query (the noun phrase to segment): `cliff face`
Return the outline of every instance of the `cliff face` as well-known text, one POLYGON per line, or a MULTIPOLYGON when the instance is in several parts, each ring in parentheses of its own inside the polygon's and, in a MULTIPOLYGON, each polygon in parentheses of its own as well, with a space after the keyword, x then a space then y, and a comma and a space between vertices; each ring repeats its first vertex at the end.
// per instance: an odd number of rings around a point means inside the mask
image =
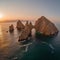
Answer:
POLYGON ((20 20, 17 21, 17 26, 16 26, 18 30, 24 29, 24 26, 20 20))
POLYGON ((40 34, 51 36, 49 35, 54 35, 59 32, 58 31, 58 30, 54 24, 45 17, 43 16, 37 20, 35 24, 35 27, 36 31, 42 33, 40 34))

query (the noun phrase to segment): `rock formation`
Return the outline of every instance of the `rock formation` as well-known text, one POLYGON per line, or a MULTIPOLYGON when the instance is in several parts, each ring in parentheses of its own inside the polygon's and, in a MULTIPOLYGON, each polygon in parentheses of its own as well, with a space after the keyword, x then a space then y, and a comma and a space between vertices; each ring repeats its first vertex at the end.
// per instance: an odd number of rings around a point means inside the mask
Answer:
POLYGON ((20 36, 19 35, 19 40, 17 41, 22 41, 28 39, 29 35, 30 37, 31 31, 31 30, 29 26, 28 21, 27 21, 25 25, 25 27, 20 36))
POLYGON ((45 17, 43 15, 42 17, 38 19, 35 23, 35 27, 36 31, 43 35, 47 36, 56 35, 58 32, 58 30, 54 24, 45 17))
POLYGON ((31 22, 29 24, 30 29, 32 30, 33 26, 31 22))
POLYGON ((14 31, 14 27, 12 23, 10 27, 9 25, 9 32, 13 32, 14 31))
POLYGON ((24 29, 24 26, 20 20, 17 21, 17 27, 16 25, 17 29, 17 30, 21 30, 24 29))
POLYGON ((31 22, 28 23, 28 20, 25 25, 25 26, 29 26, 30 30, 32 30, 33 26, 31 22))
POLYGON ((28 26, 28 22, 27 20, 25 26, 28 26))

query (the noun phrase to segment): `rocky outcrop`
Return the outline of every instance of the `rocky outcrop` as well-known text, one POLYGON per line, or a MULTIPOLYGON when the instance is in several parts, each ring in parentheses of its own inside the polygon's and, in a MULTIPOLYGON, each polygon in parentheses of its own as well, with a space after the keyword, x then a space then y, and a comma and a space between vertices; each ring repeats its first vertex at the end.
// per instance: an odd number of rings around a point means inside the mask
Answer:
POLYGON ((25 25, 25 26, 29 26, 29 27, 31 31, 33 27, 32 23, 27 21, 25 25))
POLYGON ((33 26, 31 22, 29 24, 30 29, 32 30, 33 26))
POLYGON ((27 20, 25 26, 28 26, 29 25, 28 22, 27 20))
POLYGON ((22 31, 21 35, 19 36, 19 40, 17 41, 21 41, 29 39, 27 38, 31 36, 31 32, 32 28, 34 28, 35 26, 36 32, 39 32, 37 33, 45 36, 52 36, 57 34, 58 32, 58 30, 54 24, 45 17, 43 16, 37 20, 34 27, 33 26, 31 22, 29 24, 28 20, 25 25, 25 27, 22 31))
POLYGON ((9 32, 13 32, 14 31, 14 27, 12 23, 10 27, 9 25, 9 32))
POLYGON ((58 30, 54 24, 45 17, 43 15, 42 17, 38 19, 35 23, 35 27, 36 31, 43 35, 47 36, 56 35, 58 32, 58 30))
POLYGON ((21 30, 24 29, 24 26, 20 20, 17 21, 17 27, 16 25, 17 30, 21 30))
POLYGON ((19 40, 17 41, 22 41, 28 39, 29 35, 30 37, 31 31, 31 30, 29 26, 28 21, 27 21, 25 25, 25 27, 20 36, 19 35, 19 40))

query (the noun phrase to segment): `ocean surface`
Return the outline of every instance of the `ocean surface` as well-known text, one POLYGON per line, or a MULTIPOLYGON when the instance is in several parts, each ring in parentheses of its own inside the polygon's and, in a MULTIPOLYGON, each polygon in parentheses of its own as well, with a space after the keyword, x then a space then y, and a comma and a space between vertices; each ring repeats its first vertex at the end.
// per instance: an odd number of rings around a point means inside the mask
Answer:
MULTIPOLYGON (((20 36, 21 31, 17 31, 16 26, 16 22, 3 22, 5 23, 0 23, 0 60, 60 60, 60 33, 59 31, 58 35, 53 38, 50 38, 44 39, 44 37, 43 37, 44 40, 41 39, 43 38, 38 39, 35 37, 35 29, 32 29, 32 37, 29 39, 31 40, 23 44, 20 42, 18 42, 19 34, 20 36), (11 33, 7 30, 9 30, 9 27, 12 23, 14 26, 14 31, 15 32, 11 33)), ((60 32, 60 24, 59 23, 55 23, 57 27, 59 30, 60 32)), ((26 22, 23 22, 24 25, 26 22)), ((34 22, 33 23, 34 25, 34 22)))

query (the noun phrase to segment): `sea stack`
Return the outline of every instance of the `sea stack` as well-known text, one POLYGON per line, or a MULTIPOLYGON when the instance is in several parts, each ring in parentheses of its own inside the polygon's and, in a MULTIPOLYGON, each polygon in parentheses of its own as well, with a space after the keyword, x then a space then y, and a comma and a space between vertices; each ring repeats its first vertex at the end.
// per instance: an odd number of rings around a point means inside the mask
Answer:
POLYGON ((17 21, 17 27, 16 25, 17 30, 21 30, 24 29, 24 26, 20 20, 17 21))
POLYGON ((31 22, 29 24, 30 29, 32 30, 33 28, 33 26, 31 22))
POLYGON ((57 34, 58 32, 58 30, 56 26, 54 25, 56 24, 54 24, 49 20, 45 17, 43 15, 42 17, 38 19, 35 23, 35 27, 36 31, 37 32, 45 36, 53 36, 57 34))
POLYGON ((9 32, 13 32, 14 31, 14 27, 12 23, 10 27, 9 25, 9 32))
POLYGON ((25 25, 25 27, 20 36, 19 35, 19 40, 17 41, 22 41, 27 40, 31 33, 31 30, 29 26, 28 21, 27 21, 25 25))
POLYGON ((27 21, 25 25, 25 26, 29 26, 29 27, 31 31, 33 27, 32 23, 27 21))

